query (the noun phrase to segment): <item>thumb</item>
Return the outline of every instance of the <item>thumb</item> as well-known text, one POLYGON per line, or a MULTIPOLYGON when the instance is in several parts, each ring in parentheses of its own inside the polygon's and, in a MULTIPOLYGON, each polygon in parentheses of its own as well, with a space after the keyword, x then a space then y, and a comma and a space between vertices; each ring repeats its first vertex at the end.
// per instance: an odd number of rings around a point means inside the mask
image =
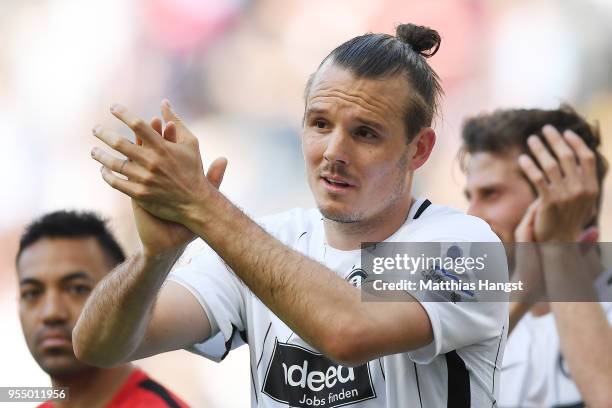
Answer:
POLYGON ((597 242, 599 237, 599 231, 598 227, 594 226, 591 226, 582 232, 578 239, 578 242, 582 243, 593 244, 597 242))
POLYGON ((217 157, 211 164, 208 169, 206 176, 209 182, 215 186, 215 188, 219 189, 223 179, 225 171, 227 167, 228 161, 225 157, 217 157))
POLYGON ((535 215, 537 211, 539 204, 539 200, 535 200, 528 208, 525 213, 523 217, 515 231, 515 238, 516 242, 533 242, 535 239, 533 227, 535 219, 535 215))
POLYGON ((578 239, 580 251, 584 256, 587 253, 595 246, 596 246, 599 238, 599 230, 597 226, 592 226, 582 231, 578 239))

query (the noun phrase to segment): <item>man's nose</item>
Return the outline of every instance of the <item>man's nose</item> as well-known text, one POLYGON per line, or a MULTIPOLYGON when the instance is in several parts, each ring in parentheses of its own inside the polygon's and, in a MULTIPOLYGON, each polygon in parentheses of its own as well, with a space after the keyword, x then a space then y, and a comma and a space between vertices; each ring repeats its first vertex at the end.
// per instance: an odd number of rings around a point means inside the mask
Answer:
POLYGON ((467 214, 478 217, 482 219, 490 225, 491 225, 491 221, 486 205, 483 205, 476 200, 471 200, 468 207, 467 214))
POLYGON ((484 214, 485 212, 483 206, 478 204, 477 200, 471 199, 468 204, 467 214, 478 217, 479 218, 484 218, 484 214))
POLYGON ((330 133, 325 151, 323 157, 332 164, 342 164, 346 165, 349 164, 350 146, 352 141, 349 134, 340 128, 336 128, 330 133))
POLYGON ((48 291, 46 294, 43 305, 42 313, 42 317, 44 324, 51 325, 65 322, 68 318, 68 311, 66 306, 62 298, 60 293, 53 291, 48 291))

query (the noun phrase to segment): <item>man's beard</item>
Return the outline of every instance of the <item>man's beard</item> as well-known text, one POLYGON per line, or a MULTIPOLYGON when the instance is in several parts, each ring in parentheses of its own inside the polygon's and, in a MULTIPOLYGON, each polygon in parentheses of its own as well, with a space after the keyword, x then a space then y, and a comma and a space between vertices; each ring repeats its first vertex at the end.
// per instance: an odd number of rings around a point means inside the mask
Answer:
POLYGON ((359 223, 362 219, 362 215, 356 212, 352 213, 339 212, 329 211, 319 206, 319 210, 325 219, 340 223, 346 224, 359 223))
MULTIPOLYGON (((383 208, 390 208, 400 200, 404 196, 405 192, 403 187, 404 181, 403 177, 401 175, 405 174, 408 161, 408 154, 403 154, 397 165, 400 176, 396 181, 392 191, 383 206, 383 208)), ((318 209, 325 219, 344 224, 352 224, 361 222, 365 220, 363 213, 358 211, 350 212, 334 211, 318 206, 318 209)), ((345 175, 343 167, 337 167, 336 173, 343 176, 345 175)), ((328 170, 327 166, 324 170, 328 170)))

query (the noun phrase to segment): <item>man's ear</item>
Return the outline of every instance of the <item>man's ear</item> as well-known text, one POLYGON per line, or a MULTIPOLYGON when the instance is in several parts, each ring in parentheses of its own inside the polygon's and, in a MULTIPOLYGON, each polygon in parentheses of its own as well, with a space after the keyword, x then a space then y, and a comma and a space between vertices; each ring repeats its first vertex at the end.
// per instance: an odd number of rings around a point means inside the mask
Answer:
POLYGON ((436 139, 436 135, 434 131, 431 127, 423 127, 417 134, 410 143, 410 148, 412 152, 409 169, 413 171, 422 166, 428 159, 434 147, 436 139))

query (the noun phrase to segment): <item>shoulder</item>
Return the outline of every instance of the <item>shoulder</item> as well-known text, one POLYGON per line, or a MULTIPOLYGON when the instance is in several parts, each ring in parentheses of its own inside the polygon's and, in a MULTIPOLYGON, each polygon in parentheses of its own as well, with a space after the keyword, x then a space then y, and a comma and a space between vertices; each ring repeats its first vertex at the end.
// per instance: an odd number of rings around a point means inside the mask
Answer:
POLYGON ((405 224, 401 235, 409 237, 411 241, 441 241, 494 242, 501 242, 485 221, 477 217, 471 216, 451 207, 432 204, 415 220, 411 220, 405 224))

